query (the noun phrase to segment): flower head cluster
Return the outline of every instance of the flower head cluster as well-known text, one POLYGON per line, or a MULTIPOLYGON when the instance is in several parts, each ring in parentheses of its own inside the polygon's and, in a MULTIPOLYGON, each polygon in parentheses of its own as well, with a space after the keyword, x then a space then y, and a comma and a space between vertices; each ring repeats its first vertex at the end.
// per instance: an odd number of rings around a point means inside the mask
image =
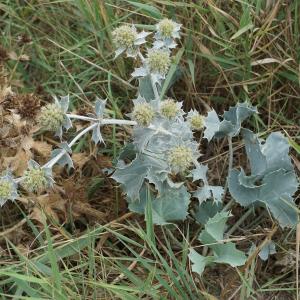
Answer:
POLYGON ((193 161, 193 153, 192 149, 184 145, 177 145, 169 150, 167 159, 173 173, 182 173, 186 171, 191 165, 193 161))
POLYGON ((171 98, 169 98, 161 102, 160 107, 160 111, 161 115, 169 119, 175 118, 181 111, 181 103, 175 102, 175 100, 171 98))
POLYGON ((0 177, 0 206, 1 206, 8 200, 15 200, 18 195, 17 192, 17 185, 13 178, 12 177, 8 171, 5 175, 0 177))
POLYGON ((30 160, 28 164, 28 168, 25 172, 23 177, 22 184, 25 189, 30 192, 37 193, 41 192, 52 186, 54 181, 53 181, 51 169, 49 168, 43 168, 36 162, 32 160, 30 160))
POLYGON ((154 48, 164 48, 162 47, 171 48, 175 48, 177 44, 176 45, 175 39, 180 37, 179 33, 181 26, 181 24, 179 24, 169 19, 164 18, 166 19, 161 20, 156 26, 157 33, 156 31, 155 37, 156 41, 154 43, 154 48))
POLYGON ((62 137, 62 128, 69 129, 72 125, 70 120, 66 114, 69 104, 69 97, 67 96, 65 97, 61 97, 61 101, 59 101, 55 96, 55 102, 42 107, 40 116, 39 121, 40 126, 49 131, 53 131, 55 132, 57 136, 62 137))
POLYGON ((199 130, 203 129, 204 125, 204 120, 203 116, 199 114, 196 110, 191 110, 188 114, 187 119, 191 126, 192 130, 199 130))
POLYGON ((137 54, 139 45, 140 45, 146 42, 145 38, 149 35, 149 33, 144 31, 140 33, 137 32, 136 28, 132 25, 133 26, 126 25, 122 25, 114 30, 112 33, 113 39, 114 44, 116 45, 117 49, 115 53, 115 57, 119 56, 121 54, 126 51, 127 56, 131 57, 135 57, 137 54))

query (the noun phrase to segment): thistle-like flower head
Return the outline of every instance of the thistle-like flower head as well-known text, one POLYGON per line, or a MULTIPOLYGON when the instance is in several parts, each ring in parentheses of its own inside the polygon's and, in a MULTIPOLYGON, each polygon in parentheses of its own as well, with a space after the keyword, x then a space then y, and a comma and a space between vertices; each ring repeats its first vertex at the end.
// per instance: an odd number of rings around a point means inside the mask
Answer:
POLYGON ((2 176, 0 176, 0 206, 1 206, 8 200, 12 200, 12 201, 16 199, 18 195, 17 192, 17 185, 13 178, 9 172, 2 176))
POLYGON ((39 120, 40 125, 46 130, 51 131, 56 131, 62 126, 64 119, 64 113, 60 107, 60 106, 55 103, 51 103, 41 108, 41 114, 39 120))
POLYGON ((133 119, 138 123, 138 125, 145 127, 148 127, 153 119, 154 115, 154 111, 152 107, 147 103, 143 103, 141 104, 137 104, 134 109, 132 115, 133 119))
POLYGON ((31 159, 28 163, 28 168, 23 175, 22 184, 25 189, 30 192, 37 193, 41 192, 52 186, 54 181, 52 177, 52 172, 50 168, 43 168, 36 162, 32 160, 31 159))
POLYGON ((171 38, 176 27, 176 23, 173 21, 169 19, 166 18, 162 20, 157 24, 157 29, 159 33, 160 33, 163 38, 171 38))
POLYGON ((191 165, 193 161, 193 153, 192 149, 184 145, 179 145, 170 149, 168 155, 168 162, 171 168, 172 172, 177 173, 182 173, 186 171, 191 165))
POLYGON ((122 47, 129 48, 134 46, 134 43, 137 37, 137 32, 134 26, 122 25, 114 30, 112 33, 113 39, 113 41, 117 47, 122 47))
POLYGON ((148 56, 146 60, 146 63, 150 72, 154 74, 158 74, 164 77, 167 73, 170 67, 171 63, 171 61, 170 56, 168 51, 159 49, 153 49, 149 51, 148 56))
POLYGON ((200 113, 195 110, 191 110, 188 114, 187 117, 187 119, 190 125, 192 130, 199 130, 203 129, 204 125, 204 120, 203 116, 199 114, 200 113))
POLYGON ((55 132, 55 134, 61 138, 62 136, 62 128, 65 128, 67 131, 72 125, 72 124, 69 118, 66 113, 68 109, 69 103, 69 98, 70 97, 66 96, 65 97, 61 97, 61 101, 59 101, 55 96, 55 102, 53 103, 48 104, 41 109, 41 113, 39 118, 39 122, 40 126, 46 130, 55 132))
POLYGON ((156 26, 156 31, 157 31, 154 37, 155 37, 156 41, 154 43, 154 48, 158 49, 163 47, 170 48, 170 49, 175 48, 177 44, 176 44, 175 40, 176 38, 180 38, 179 32, 181 27, 181 24, 179 24, 169 19, 162 19, 156 26))
POLYGON ((182 110, 181 109, 181 103, 177 102, 175 102, 175 100, 171 98, 169 98, 161 102, 160 107, 160 111, 161 115, 169 119, 175 118, 182 110))
POLYGON ((129 114, 127 115, 132 119, 137 122, 138 125, 142 127, 148 127, 150 124, 154 119, 156 111, 154 107, 155 107, 155 103, 152 103, 155 101, 148 102, 141 96, 139 94, 138 98, 133 100, 134 106, 133 111, 129 114))
POLYGON ((138 46, 146 42, 145 38, 150 34, 150 33, 143 31, 139 33, 137 32, 136 28, 132 25, 133 26, 126 25, 122 25, 114 30, 112 33, 113 39, 113 41, 117 49, 116 48, 116 53, 115 57, 119 56, 121 54, 126 51, 127 56, 131 57, 135 57, 137 54, 138 50, 138 46))

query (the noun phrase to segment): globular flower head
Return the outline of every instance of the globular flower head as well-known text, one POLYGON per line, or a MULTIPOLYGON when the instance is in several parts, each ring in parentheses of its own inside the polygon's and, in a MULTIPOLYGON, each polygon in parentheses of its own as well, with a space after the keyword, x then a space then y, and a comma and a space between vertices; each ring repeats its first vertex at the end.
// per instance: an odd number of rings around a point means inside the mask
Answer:
POLYGON ((160 114, 169 119, 175 118, 181 110, 181 104, 177 102, 175 102, 175 100, 171 98, 169 98, 161 102, 160 109, 160 114))
POLYGON ((148 127, 150 124, 154 119, 156 114, 156 108, 157 104, 154 100, 149 102, 148 102, 140 95, 138 95, 137 99, 133 99, 134 106, 133 110, 128 116, 132 119, 137 122, 138 126, 144 127, 148 127))
POLYGON ((113 39, 113 41, 117 49, 116 48, 116 53, 115 57, 119 56, 121 54, 126 51, 128 57, 134 57, 137 55, 139 46, 147 41, 145 39, 150 33, 143 31, 139 33, 137 32, 136 28, 132 25, 133 26, 126 25, 122 25, 114 30, 112 33, 113 39))
POLYGON ((12 177, 8 171, 5 175, 0 177, 0 206, 1 206, 8 200, 12 200, 12 201, 16 199, 18 195, 17 192, 17 185, 13 178, 12 177))
POLYGON ((54 181, 53 181, 51 169, 47 168, 43 168, 36 162, 32 160, 30 160, 28 164, 28 168, 23 175, 22 184, 25 189, 30 192, 37 193, 41 192, 52 186, 54 181))
POLYGON ((51 103, 41 108, 41 114, 39 120, 40 125, 46 130, 55 132, 62 126, 64 119, 64 113, 60 107, 55 103, 51 103))
POLYGON ((180 37, 179 33, 181 26, 181 24, 179 24, 169 19, 163 19, 156 25, 156 29, 157 31, 154 37, 155 37, 154 48, 158 49, 161 48, 169 48, 171 49, 176 47, 177 45, 175 41, 174 42, 175 39, 180 37))
POLYGON ((173 21, 169 19, 165 18, 166 19, 161 20, 157 25, 158 32, 160 33, 162 37, 167 38, 171 38, 176 26, 176 23, 173 21))
POLYGON ((178 173, 182 173, 186 171, 191 165, 193 161, 193 152, 191 148, 184 145, 178 145, 171 148, 168 153, 167 158, 169 164, 173 173, 177 174, 178 173))
POLYGON ((116 47, 121 47, 130 48, 134 46, 134 43, 137 37, 137 32, 134 26, 122 25, 114 30, 112 33, 113 39, 114 44, 115 42, 116 47))
POLYGON ((196 110, 191 110, 188 114, 187 119, 193 131, 194 130, 199 130, 203 129, 204 125, 204 120, 203 116, 199 114, 196 110))
POLYGON ((149 126, 154 117, 155 113, 152 107, 147 103, 141 103, 136 105, 135 105, 134 109, 132 113, 132 118, 139 124, 137 125, 145 127, 149 126))
POLYGON ((67 113, 68 108, 69 104, 69 96, 61 97, 61 98, 60 102, 55 96, 55 102, 53 103, 48 104, 41 109, 41 113, 39 118, 39 122, 40 126, 46 130, 50 131, 54 131, 57 136, 62 137, 62 128, 65 128, 67 131, 72 125, 71 121, 69 118, 66 113, 67 113))
POLYGON ((147 65, 150 72, 151 73, 158 74, 162 76, 165 76, 170 68, 171 62, 170 56, 168 51, 159 49, 153 49, 149 51, 148 56, 146 60, 147 65))

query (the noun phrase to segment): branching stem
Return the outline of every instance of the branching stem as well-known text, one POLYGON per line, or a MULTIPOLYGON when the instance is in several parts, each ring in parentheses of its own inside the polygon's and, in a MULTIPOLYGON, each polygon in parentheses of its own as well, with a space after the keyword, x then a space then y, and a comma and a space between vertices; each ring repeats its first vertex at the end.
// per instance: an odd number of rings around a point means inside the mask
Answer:
MULTIPOLYGON (((93 123, 93 124, 89 126, 76 135, 71 141, 68 145, 71 148, 76 142, 77 141, 88 132, 93 129, 93 128, 97 126, 97 123, 93 123)), ((41 167, 46 168, 52 168, 61 158, 65 153, 65 150, 62 149, 62 150, 58 155, 53 158, 48 162, 44 165, 41 167)))

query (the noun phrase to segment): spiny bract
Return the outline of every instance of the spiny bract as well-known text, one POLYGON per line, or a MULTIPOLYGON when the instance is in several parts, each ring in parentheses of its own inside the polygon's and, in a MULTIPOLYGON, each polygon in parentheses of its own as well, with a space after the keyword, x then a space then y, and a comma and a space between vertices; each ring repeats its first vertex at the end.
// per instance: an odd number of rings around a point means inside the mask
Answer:
POLYGON ((132 115, 133 119, 139 124, 137 125, 143 126, 145 127, 150 125, 150 124, 153 119, 154 115, 154 111, 152 107, 147 103, 143 103, 141 104, 137 104, 134 109, 132 115))
POLYGON ((130 48, 134 46, 134 43, 137 37, 137 33, 134 27, 131 27, 127 25, 122 25, 114 30, 112 33, 113 37, 113 41, 117 47, 121 47, 130 48))
POLYGON ((181 145, 171 148, 168 154, 168 161, 173 172, 176 173, 181 173, 185 171, 189 168, 193 161, 193 155, 192 150, 188 147, 181 145))
POLYGON ((62 125, 64 121, 64 115, 65 115, 61 108, 57 104, 53 103, 52 103, 45 106, 41 109, 41 114, 39 120, 40 125, 45 129, 51 131, 57 131, 62 125))
POLYGON ((161 114, 165 117, 170 119, 175 117, 179 111, 178 105, 176 103, 172 98, 167 98, 169 99, 164 100, 161 105, 160 110, 161 114))
POLYGON ((149 51, 148 56, 146 60, 148 67, 151 73, 157 73, 162 75, 166 75, 168 71, 171 64, 171 60, 168 52, 164 50, 153 50, 149 51))

